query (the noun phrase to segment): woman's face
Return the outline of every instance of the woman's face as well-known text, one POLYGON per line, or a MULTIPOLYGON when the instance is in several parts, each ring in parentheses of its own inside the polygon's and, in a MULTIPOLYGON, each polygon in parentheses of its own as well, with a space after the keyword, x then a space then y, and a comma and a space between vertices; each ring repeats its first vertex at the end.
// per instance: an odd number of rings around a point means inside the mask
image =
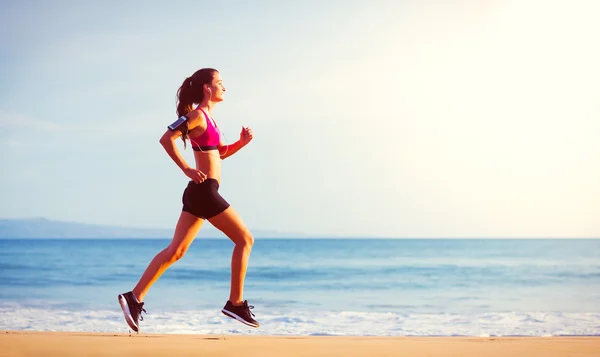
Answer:
POLYGON ((214 102, 219 102, 224 100, 224 93, 227 89, 223 86, 223 82, 221 77, 219 73, 215 71, 211 85, 208 87, 211 93, 211 98, 210 100, 214 102))

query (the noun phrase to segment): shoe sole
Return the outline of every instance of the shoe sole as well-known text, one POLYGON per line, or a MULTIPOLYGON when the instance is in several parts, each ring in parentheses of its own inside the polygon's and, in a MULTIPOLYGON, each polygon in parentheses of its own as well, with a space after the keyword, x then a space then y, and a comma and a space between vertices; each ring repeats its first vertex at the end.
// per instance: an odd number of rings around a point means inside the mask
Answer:
POLYGON ((247 321, 240 317, 236 314, 227 310, 223 309, 220 311, 225 315, 238 321, 242 323, 251 327, 258 328, 259 326, 259 324, 254 324, 247 321))
POLYGON ((118 301, 123 311, 124 316, 126 321, 130 328, 131 328, 136 332, 138 332, 139 328, 140 327, 136 326, 130 311, 127 301, 123 295, 119 295, 118 297, 118 301))

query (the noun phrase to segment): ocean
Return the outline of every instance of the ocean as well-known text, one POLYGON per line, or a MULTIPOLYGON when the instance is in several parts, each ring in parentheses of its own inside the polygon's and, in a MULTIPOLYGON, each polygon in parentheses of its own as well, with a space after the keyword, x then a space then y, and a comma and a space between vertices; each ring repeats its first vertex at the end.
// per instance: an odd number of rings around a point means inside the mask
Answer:
MULTIPOLYGON (((229 296, 231 241, 224 239, 196 239, 182 260, 177 262, 154 284, 145 300, 146 313, 141 324, 141 333, 282 335, 429 336, 527 336, 600 335, 600 239, 256 239, 250 259, 244 293, 262 327, 253 329, 222 315, 220 311, 229 296)), ((169 240, 153 239, 0 239, 0 330, 15 330, 104 332, 125 333, 129 331, 117 301, 117 295, 132 289, 154 255, 169 244, 169 240)))

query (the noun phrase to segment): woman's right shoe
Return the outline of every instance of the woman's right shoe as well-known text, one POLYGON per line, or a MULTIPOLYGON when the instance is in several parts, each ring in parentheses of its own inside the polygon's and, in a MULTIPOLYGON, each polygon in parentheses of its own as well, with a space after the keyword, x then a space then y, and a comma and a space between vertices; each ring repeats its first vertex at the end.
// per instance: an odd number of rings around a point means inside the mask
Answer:
POLYGON ((256 328, 260 326, 258 322, 253 318, 254 314, 249 310, 254 308, 254 306, 248 304, 247 300, 244 300, 242 306, 235 306, 228 300, 226 304, 222 310, 222 313, 249 326, 256 328))

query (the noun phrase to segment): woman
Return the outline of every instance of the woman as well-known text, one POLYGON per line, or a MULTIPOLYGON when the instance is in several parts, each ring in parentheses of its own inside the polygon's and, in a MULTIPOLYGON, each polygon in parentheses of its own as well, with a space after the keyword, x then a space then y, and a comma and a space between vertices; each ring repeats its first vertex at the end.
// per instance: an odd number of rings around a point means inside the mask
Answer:
POLYGON ((128 324, 135 332, 139 331, 138 320, 142 320, 143 300, 152 284, 175 262, 182 258, 206 219, 235 243, 231 263, 231 283, 229 299, 223 308, 222 313, 252 327, 259 327, 259 323, 254 319, 247 301, 243 299, 243 288, 249 256, 254 242, 252 235, 238 214, 218 192, 220 180, 220 161, 232 155, 250 142, 253 137, 251 129, 242 127, 239 141, 227 146, 221 139, 221 133, 212 116, 212 111, 215 105, 223 100, 225 87, 218 71, 211 68, 205 68, 197 71, 183 82, 178 91, 177 120, 169 126, 160 141, 167 153, 190 180, 183 194, 182 200, 183 206, 171 243, 155 256, 132 291, 119 295, 118 299, 128 324), (185 144, 188 139, 194 151, 195 168, 188 165, 178 151, 175 142, 180 136, 185 144))

